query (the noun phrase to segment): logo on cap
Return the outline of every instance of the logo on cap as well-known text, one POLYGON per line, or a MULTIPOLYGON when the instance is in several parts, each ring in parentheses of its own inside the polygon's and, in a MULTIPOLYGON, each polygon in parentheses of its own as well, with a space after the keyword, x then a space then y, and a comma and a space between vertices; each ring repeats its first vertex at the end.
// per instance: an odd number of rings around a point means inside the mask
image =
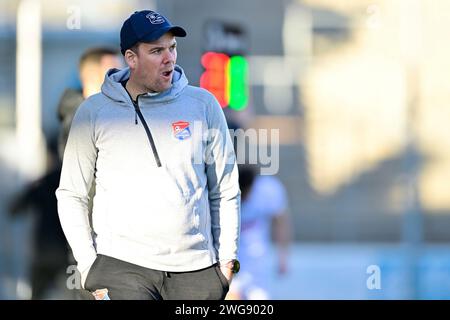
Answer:
POLYGON ((176 139, 180 140, 184 140, 190 137, 191 135, 190 129, 189 126, 189 122, 183 121, 177 121, 179 122, 172 123, 173 134, 176 139))
POLYGON ((165 22, 165 19, 159 14, 155 12, 151 12, 145 16, 147 17, 145 18, 149 19, 150 23, 155 24, 161 24, 165 22))

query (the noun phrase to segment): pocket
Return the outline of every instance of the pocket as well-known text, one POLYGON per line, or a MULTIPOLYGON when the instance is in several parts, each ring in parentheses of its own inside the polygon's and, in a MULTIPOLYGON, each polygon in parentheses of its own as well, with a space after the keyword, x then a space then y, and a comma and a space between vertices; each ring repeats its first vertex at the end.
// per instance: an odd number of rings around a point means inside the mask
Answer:
POLYGON ((226 290, 228 290, 230 285, 228 281, 220 269, 219 265, 217 263, 214 267, 215 270, 220 282, 221 282, 222 287, 226 290))
POLYGON ((85 289, 79 289, 77 290, 76 291, 75 300, 95 300, 95 299, 91 292, 85 289))

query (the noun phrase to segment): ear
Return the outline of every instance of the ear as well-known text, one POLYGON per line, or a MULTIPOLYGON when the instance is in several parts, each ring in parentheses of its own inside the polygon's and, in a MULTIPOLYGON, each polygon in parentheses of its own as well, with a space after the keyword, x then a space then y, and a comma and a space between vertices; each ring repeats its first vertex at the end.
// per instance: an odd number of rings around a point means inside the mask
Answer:
POLYGON ((133 51, 129 49, 127 49, 124 55, 125 61, 130 68, 131 69, 135 69, 137 62, 137 58, 138 58, 137 54, 133 51))

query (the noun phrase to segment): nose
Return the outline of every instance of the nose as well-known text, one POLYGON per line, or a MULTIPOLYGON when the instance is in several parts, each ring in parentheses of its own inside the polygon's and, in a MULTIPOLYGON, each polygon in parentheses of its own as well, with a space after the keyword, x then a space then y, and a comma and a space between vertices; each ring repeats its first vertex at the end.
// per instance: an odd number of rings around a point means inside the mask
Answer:
POLYGON ((176 55, 175 51, 165 50, 164 61, 163 59, 164 64, 171 63, 175 63, 176 55))

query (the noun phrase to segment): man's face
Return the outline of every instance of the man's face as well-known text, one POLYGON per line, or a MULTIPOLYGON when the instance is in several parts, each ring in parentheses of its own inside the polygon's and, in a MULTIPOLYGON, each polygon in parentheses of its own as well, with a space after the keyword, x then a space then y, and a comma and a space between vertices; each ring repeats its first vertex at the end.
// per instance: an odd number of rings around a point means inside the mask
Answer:
POLYGON ((140 43, 136 55, 131 60, 127 60, 132 72, 133 82, 148 92, 161 92, 170 88, 172 82, 173 72, 177 56, 175 37, 170 33, 166 33, 156 41, 145 43, 140 43))

